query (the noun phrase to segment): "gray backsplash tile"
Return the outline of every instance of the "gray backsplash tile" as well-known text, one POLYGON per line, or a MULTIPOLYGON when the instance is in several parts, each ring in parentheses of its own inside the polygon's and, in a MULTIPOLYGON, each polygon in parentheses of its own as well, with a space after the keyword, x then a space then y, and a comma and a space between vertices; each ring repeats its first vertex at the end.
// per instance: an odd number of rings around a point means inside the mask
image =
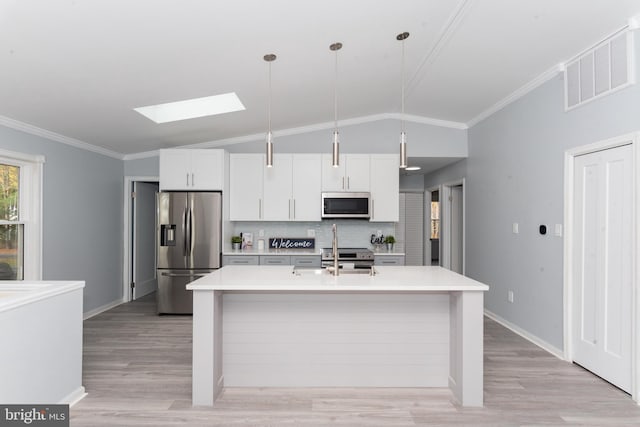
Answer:
POLYGON ((233 222, 233 235, 238 235, 243 232, 253 232, 254 246, 258 239, 265 239, 265 245, 270 237, 307 237, 307 230, 315 230, 316 248, 330 247, 332 238, 332 224, 338 224, 338 241, 340 247, 365 247, 373 249, 370 240, 371 235, 379 230, 385 235, 395 235, 395 223, 387 223, 371 222, 364 220, 327 220, 319 222, 233 222), (264 230, 264 237, 259 237, 259 230, 264 230))

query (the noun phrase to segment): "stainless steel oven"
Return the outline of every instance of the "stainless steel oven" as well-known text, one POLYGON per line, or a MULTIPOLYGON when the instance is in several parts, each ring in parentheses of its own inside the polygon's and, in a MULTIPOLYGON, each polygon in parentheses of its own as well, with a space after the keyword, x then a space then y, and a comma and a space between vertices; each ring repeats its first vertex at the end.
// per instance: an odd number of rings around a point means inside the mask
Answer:
MULTIPOLYGON (((374 253, 370 249, 364 248, 338 248, 338 262, 341 267, 345 264, 353 264, 354 268, 371 268, 374 263, 374 253)), ((325 268, 333 266, 334 258, 332 254, 332 248, 322 248, 322 267, 325 268)))

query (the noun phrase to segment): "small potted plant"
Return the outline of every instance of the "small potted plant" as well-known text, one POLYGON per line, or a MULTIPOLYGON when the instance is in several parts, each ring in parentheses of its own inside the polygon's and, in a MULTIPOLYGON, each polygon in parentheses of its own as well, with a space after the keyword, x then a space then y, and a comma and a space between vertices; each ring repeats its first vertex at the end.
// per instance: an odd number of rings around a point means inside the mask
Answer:
POLYGON ((233 250, 239 250, 241 246, 242 240, 241 236, 232 236, 231 239, 232 246, 233 250))
POLYGON ((395 241, 395 239, 393 235, 389 235, 384 238, 384 243, 386 243, 388 252, 389 251, 392 251, 395 241))

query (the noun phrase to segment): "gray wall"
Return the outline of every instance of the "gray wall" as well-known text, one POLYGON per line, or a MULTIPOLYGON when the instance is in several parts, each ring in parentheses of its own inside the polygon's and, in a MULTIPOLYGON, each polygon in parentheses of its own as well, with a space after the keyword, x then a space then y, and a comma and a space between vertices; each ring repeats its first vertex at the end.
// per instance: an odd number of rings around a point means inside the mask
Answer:
POLYGON ((124 176, 150 177, 159 177, 159 159, 157 155, 153 155, 155 156, 142 158, 138 159, 128 160, 124 162, 124 176))
POLYGON ((74 279, 87 281, 84 291, 84 312, 120 299, 122 286, 123 176, 123 161, 0 126, 0 148, 18 152, 45 156, 43 184, 43 280, 63 280, 74 279))
MULTIPOLYGON (((406 126, 409 148, 408 152, 410 157, 466 157, 468 153, 467 140, 467 130, 447 128, 424 124, 408 122, 406 126)), ((398 120, 387 119, 378 121, 339 127, 341 153, 394 153, 398 151, 400 125, 398 120)), ((332 139, 332 129, 322 129, 291 135, 282 135, 278 130, 274 130, 274 151, 286 153, 307 153, 330 152, 332 139)), ((150 157, 125 161, 125 176, 158 176, 158 156, 150 157)), ((223 148, 232 153, 245 153, 264 152, 264 138, 255 141, 225 145, 215 145, 215 148, 223 148)))
MULTIPOLYGON (((425 177, 425 187, 466 176, 466 271, 469 276, 489 284, 491 288, 484 301, 487 309, 559 349, 563 348, 563 240, 553 235, 553 225, 563 223, 564 193, 563 186, 564 152, 570 148, 584 145, 640 129, 640 85, 632 86, 568 112, 563 109, 563 79, 560 75, 469 129, 469 158, 425 177), (539 224, 549 225, 551 233, 541 237, 536 231, 539 224), (514 304, 507 303, 507 290, 514 290, 514 304), (512 222, 519 222, 520 234, 512 234, 512 222)), ((636 57, 640 57, 640 44, 636 43, 636 57)))

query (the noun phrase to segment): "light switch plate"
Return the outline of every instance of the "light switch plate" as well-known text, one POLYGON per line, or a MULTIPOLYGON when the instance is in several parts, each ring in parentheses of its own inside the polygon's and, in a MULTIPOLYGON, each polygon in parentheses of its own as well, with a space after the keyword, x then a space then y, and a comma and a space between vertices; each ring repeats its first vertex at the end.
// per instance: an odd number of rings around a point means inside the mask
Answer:
POLYGON ((514 234, 518 234, 519 232, 519 224, 516 222, 515 221, 512 225, 512 231, 514 234))
POLYGON ((315 230, 313 229, 307 229, 307 237, 315 237, 315 230))
POLYGON ((562 224, 555 224, 554 233, 554 235, 558 237, 562 237, 562 224))

